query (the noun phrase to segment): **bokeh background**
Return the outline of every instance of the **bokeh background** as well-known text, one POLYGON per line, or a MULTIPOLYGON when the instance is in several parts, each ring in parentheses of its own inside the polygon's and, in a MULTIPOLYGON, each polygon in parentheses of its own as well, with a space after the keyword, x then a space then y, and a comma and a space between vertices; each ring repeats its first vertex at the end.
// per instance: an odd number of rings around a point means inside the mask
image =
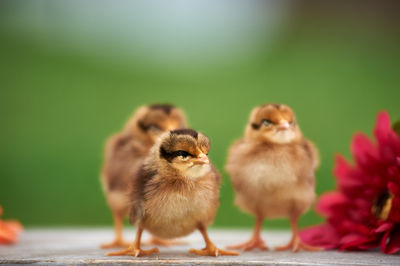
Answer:
MULTIPOLYGON (((321 194, 336 187, 332 173, 334 153, 341 153, 350 158, 349 143, 355 130, 371 133, 378 110, 388 110, 393 120, 400 119, 400 8, 396 1, 238 1, 182 1, 75 1, 12 0, 0 2, 0 203, 4 208, 4 218, 18 218, 27 226, 111 226, 112 219, 102 193, 99 179, 104 141, 119 129, 138 106, 156 102, 176 104, 186 110, 191 126, 209 136, 212 143, 211 158, 223 175, 220 209, 214 227, 253 227, 253 218, 240 212, 233 204, 233 191, 224 167, 228 146, 242 135, 250 110, 265 101, 289 104, 295 111, 304 134, 316 143, 321 153, 321 165, 317 173, 317 193, 321 194)), ((301 220, 301 226, 319 223, 322 219, 311 210, 301 220)), ((265 228, 289 227, 286 219, 265 222, 265 228)))

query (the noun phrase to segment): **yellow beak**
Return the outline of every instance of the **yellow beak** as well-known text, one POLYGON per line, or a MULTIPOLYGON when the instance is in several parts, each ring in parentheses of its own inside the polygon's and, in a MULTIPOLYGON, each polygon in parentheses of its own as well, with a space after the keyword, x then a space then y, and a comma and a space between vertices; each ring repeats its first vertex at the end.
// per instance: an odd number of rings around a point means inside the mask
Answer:
POLYGON ((207 164, 209 163, 209 159, 207 155, 203 153, 201 153, 197 158, 195 161, 196 163, 203 164, 207 164))

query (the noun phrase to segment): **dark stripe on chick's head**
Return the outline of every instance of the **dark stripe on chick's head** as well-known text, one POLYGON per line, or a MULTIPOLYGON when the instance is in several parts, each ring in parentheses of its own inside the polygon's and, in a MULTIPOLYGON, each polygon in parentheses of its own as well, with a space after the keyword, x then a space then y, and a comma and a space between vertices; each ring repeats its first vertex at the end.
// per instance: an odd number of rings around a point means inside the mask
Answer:
POLYGON ((168 115, 172 112, 170 111, 175 108, 175 106, 171 104, 153 104, 149 106, 150 109, 155 110, 161 110, 168 115))
POLYGON ((170 130, 171 134, 172 135, 189 135, 196 139, 198 138, 198 132, 194 130, 190 129, 179 129, 171 131, 170 130))
POLYGON ((198 132, 194 130, 185 128, 187 129, 178 129, 170 131, 169 135, 164 138, 161 144, 159 151, 160 157, 170 162, 176 157, 181 156, 184 158, 189 157, 196 157, 200 146, 203 145, 198 142, 199 141, 203 143, 202 139, 198 132))
POLYGON ((160 149, 160 157, 165 159, 169 162, 172 162, 173 159, 179 156, 186 157, 193 157, 195 156, 186 151, 180 150, 175 151, 171 152, 167 152, 164 147, 161 146, 160 149))

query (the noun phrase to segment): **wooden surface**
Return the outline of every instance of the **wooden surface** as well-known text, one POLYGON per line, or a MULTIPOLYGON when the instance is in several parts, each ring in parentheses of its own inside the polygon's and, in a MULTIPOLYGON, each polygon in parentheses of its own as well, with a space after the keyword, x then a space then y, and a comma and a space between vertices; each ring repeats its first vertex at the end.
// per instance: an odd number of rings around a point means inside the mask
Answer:
MULTIPOLYGON (((40 265, 45 264, 57 264, 61 265, 72 264, 118 264, 151 265, 163 264, 178 265, 209 265, 213 264, 232 265, 259 265, 263 264, 276 265, 328 265, 332 264, 341 265, 400 265, 400 255, 382 255, 379 251, 363 252, 338 252, 334 251, 314 252, 300 252, 296 253, 288 252, 260 251, 242 252, 240 256, 232 257, 225 256, 217 257, 201 257, 187 253, 190 248, 202 248, 204 244, 200 234, 196 232, 183 239, 188 242, 186 246, 160 247, 160 253, 147 257, 109 257, 105 255, 106 251, 98 248, 99 244, 112 240, 112 229, 96 229, 70 228, 68 229, 33 229, 27 230, 21 235, 20 242, 13 246, 0 246, 0 264, 19 264, 24 263, 40 265)), ((250 237, 251 231, 235 230, 210 230, 210 237, 218 247, 223 248, 228 244, 234 244, 246 240, 250 237)), ((290 236, 289 232, 264 231, 262 235, 269 247, 284 244, 288 241, 290 236)), ((125 231, 126 239, 133 239, 134 235, 133 228, 125 231)), ((149 237, 145 233, 144 240, 149 237)))

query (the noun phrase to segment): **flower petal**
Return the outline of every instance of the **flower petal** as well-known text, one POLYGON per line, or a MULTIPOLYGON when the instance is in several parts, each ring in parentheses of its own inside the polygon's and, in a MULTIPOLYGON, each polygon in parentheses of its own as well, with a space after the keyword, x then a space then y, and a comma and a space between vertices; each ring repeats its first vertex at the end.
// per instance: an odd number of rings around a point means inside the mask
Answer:
POLYGON ((393 182, 389 182, 388 187, 389 190, 394 196, 391 203, 392 204, 389 215, 388 219, 391 221, 395 222, 400 223, 400 185, 397 184, 393 182))
POLYGON ((17 242, 17 235, 11 230, 3 223, 5 222, 0 221, 0 244, 11 244, 17 242))
POLYGON ((378 142, 386 142, 389 136, 391 131, 391 125, 390 118, 388 112, 384 111, 378 112, 377 119, 374 130, 374 134, 378 142))
POLYGON ((306 228, 300 231, 300 238, 306 243, 311 245, 323 247, 323 248, 328 249, 338 248, 339 244, 339 238, 333 227, 325 224, 323 225, 319 225, 306 228))
POLYGON ((340 190, 352 188, 356 187, 357 188, 362 184, 361 180, 362 179, 358 177, 353 169, 350 165, 342 155, 336 155, 335 157, 335 161, 334 174, 337 178, 338 182, 338 185, 340 190))
POLYGON ((400 136, 392 129, 389 114, 385 111, 383 111, 378 114, 377 121, 375 126, 374 133, 378 142, 378 146, 381 159, 389 162, 393 162, 398 155, 399 157, 400 151, 400 136))
POLYGON ((391 232, 389 241, 386 248, 386 253, 391 254, 393 254, 399 251, 400 249, 400 225, 399 225, 391 232))
POLYGON ((381 240, 380 247, 380 248, 383 253, 387 253, 387 244, 390 233, 391 235, 392 230, 390 229, 391 230, 387 230, 384 234, 381 240))
POLYGON ((17 234, 23 231, 23 227, 21 223, 15 220, 6 220, 8 221, 4 221, 4 223, 8 229, 9 230, 17 234))
MULTIPOLYGON (((18 233, 22 231, 23 230, 23 226, 17 221, 13 220, 9 221, 4 221, 0 220, 0 245, 3 244, 13 244, 17 242, 18 238, 18 233)), ((3 211, 1 204, 0 207, 0 216, 2 215, 3 211)))
POLYGON ((393 225, 392 223, 385 223, 381 224, 378 228, 375 228, 372 232, 376 233, 380 233, 385 232, 388 230, 390 231, 392 229, 393 225))
POLYGON ((328 192, 321 195, 316 207, 316 211, 319 213, 323 215, 328 215, 326 216, 334 215, 338 210, 338 206, 347 204, 347 200, 344 196, 344 195, 338 192, 328 192))
POLYGON ((378 238, 374 236, 368 236, 356 234, 349 234, 342 238, 341 241, 342 244, 339 249, 342 250, 363 250, 378 246, 379 244, 379 238, 378 238))
POLYGON ((353 136, 353 139, 351 145, 351 150, 355 161, 359 167, 361 167, 365 168, 365 167, 369 168, 369 166, 371 166, 370 160, 374 160, 378 157, 377 150, 375 146, 365 134, 361 133, 358 133, 353 136))

